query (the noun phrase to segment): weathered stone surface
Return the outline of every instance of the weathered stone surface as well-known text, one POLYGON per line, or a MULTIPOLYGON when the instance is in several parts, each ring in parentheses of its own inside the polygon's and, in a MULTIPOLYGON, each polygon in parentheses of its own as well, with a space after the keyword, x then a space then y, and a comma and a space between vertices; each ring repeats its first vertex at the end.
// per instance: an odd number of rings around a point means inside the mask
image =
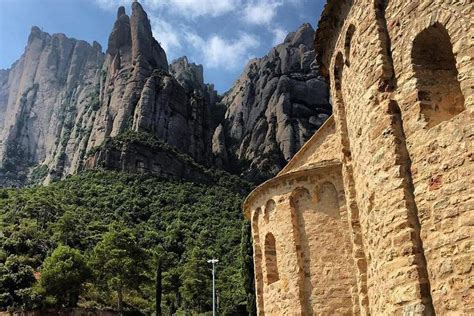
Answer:
POLYGON ((222 101, 227 107, 225 118, 217 132, 225 135, 215 135, 214 142, 215 154, 222 163, 243 173, 249 179, 260 181, 277 173, 324 121, 331 113, 326 84, 320 76, 315 61, 315 54, 312 50, 314 31, 309 24, 304 24, 295 32, 289 34, 283 43, 275 47, 265 57, 251 60, 238 80, 222 101))
POLYGON ((170 73, 179 83, 183 87, 188 94, 194 91, 204 91, 205 89, 204 79, 203 72, 203 65, 197 65, 194 63, 189 63, 189 62, 186 56, 184 56, 175 60, 174 60, 170 66, 170 73))
POLYGON ((28 177, 46 178, 46 182, 76 172, 82 168, 86 153, 102 144, 107 138, 115 137, 128 130, 145 131, 175 147, 201 164, 210 165, 212 133, 224 114, 211 115, 211 111, 221 113, 218 103, 219 99, 212 85, 204 84, 202 66, 189 63, 185 57, 179 59, 169 66, 164 51, 153 37, 148 17, 139 3, 133 2, 131 18, 125 12, 125 8, 120 7, 109 38, 107 53, 102 53, 99 45, 67 38, 64 34, 49 35, 36 27, 32 29, 24 55, 8 70, 0 70, 0 127, 2 131, 0 147, 0 185, 23 185, 28 177))
POLYGON ((213 180, 205 171, 201 166, 179 158, 174 151, 162 148, 154 148, 135 142, 124 143, 121 147, 111 147, 105 146, 104 149, 99 150, 85 160, 85 168, 90 169, 101 167, 111 170, 118 170, 153 175, 175 180, 188 180, 200 183, 211 184, 213 180))
POLYGON ((222 101, 212 85, 204 83, 202 66, 189 62, 186 57, 179 58, 168 65, 165 53, 153 36, 147 15, 139 3, 134 1, 130 18, 123 7, 118 8, 117 19, 110 34, 106 54, 101 53, 98 44, 90 45, 84 42, 70 39, 60 34, 51 36, 34 27, 24 55, 11 69, 0 72, 0 117, 0 125, 3 129, 0 157, 2 161, 1 179, 19 176, 16 184, 20 184, 30 175, 46 177, 46 182, 78 171, 83 167, 85 154, 111 137, 116 137, 127 130, 144 131, 170 144, 204 165, 214 164, 234 172, 243 172, 248 179, 260 181, 277 172, 325 120, 331 112, 325 83, 319 75, 314 59, 316 54, 311 49, 314 33, 310 25, 306 24, 287 36, 284 42, 271 50, 267 56, 251 61, 241 77, 222 101), (3 128, 3 122, 8 122, 9 126, 3 128))
POLYGON ((328 1, 320 21, 316 37, 316 49, 321 70, 330 82, 334 114, 277 176, 254 190, 245 202, 244 211, 252 223, 258 308, 260 315, 336 315, 345 314, 378 315, 469 315, 474 313, 472 283, 472 218, 474 195, 472 147, 473 136, 472 49, 469 28, 470 3, 461 2, 431 1, 347 1, 328 1), (328 199, 328 190, 320 190, 325 184, 330 183, 336 188, 340 218, 333 216, 334 203, 321 203, 328 199), (268 233, 274 235, 276 252, 265 252, 265 240, 268 233), (275 273, 275 268, 267 264, 277 262, 279 281, 267 282, 275 273))
POLYGON ((138 131, 146 131, 173 146, 182 152, 188 154, 199 162, 207 164, 210 156, 210 149, 211 133, 209 129, 209 105, 199 92, 191 92, 187 93, 174 77, 165 73, 155 72, 148 79, 141 93, 141 96, 136 108, 133 121, 133 130, 138 131))
POLYGON ((122 7, 118 9, 118 17, 113 29, 109 38, 109 47, 103 69, 105 75, 102 79, 100 96, 101 106, 93 128, 87 150, 99 145, 108 137, 114 137, 130 127, 137 104, 141 98, 143 89, 147 81, 155 70, 168 71, 168 64, 165 53, 153 36, 148 18, 142 7, 138 2, 133 2, 132 7, 132 13, 129 20, 122 7))
POLYGON ((23 56, 7 71, 2 71, 0 78, 0 122, 2 127, 0 153, 2 164, 2 182, 6 181, 5 172, 10 174, 12 181, 4 184, 18 185, 26 175, 24 171, 26 167, 40 163, 47 164, 53 173, 59 170, 68 169, 74 156, 81 156, 88 138, 88 130, 91 126, 94 114, 91 106, 98 91, 100 70, 104 57, 99 44, 95 43, 91 45, 85 42, 67 38, 63 33, 50 35, 41 31, 38 27, 33 27, 23 56))

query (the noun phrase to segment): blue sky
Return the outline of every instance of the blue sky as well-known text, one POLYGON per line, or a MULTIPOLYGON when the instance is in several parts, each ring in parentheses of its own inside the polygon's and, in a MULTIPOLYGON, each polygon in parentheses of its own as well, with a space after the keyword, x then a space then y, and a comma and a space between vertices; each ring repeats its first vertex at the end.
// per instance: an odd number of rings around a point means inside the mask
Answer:
MULTIPOLYGON (((169 62, 185 54, 190 61, 203 64, 205 81, 214 84, 219 92, 225 92, 238 77, 249 59, 265 55, 271 47, 282 41, 288 32, 296 30, 302 23, 308 22, 315 27, 325 1, 321 0, 140 0, 151 21, 154 35, 166 50, 169 62)), ((8 68, 23 52, 32 25, 38 26, 44 31, 50 33, 64 33, 69 37, 90 41, 97 40, 105 51, 108 37, 116 17, 116 11, 119 5, 124 5, 129 15, 131 0, 0 0, 0 68, 8 68)))

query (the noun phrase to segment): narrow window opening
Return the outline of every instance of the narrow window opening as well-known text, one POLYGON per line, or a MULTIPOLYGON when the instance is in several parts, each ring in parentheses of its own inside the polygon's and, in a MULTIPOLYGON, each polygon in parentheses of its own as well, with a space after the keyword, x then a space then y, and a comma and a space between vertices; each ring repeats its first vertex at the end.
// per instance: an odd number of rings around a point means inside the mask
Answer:
POLYGON ((340 51, 336 57, 334 69, 334 75, 335 87, 338 93, 342 88, 342 73, 344 64, 343 57, 342 53, 340 51))
POLYGON ((351 24, 348 29, 346 33, 344 49, 345 49, 345 62, 348 67, 350 66, 350 57, 351 51, 352 39, 356 29, 355 30, 355 26, 351 24))
POLYGON ((427 123, 427 129, 435 126, 442 122, 450 119, 461 112, 465 109, 464 99, 458 79, 458 72, 452 46, 449 35, 444 27, 440 23, 435 23, 416 36, 411 54, 413 69, 415 74, 418 92, 418 101, 420 101, 420 111, 427 123))
POLYGON ((279 276, 277 260, 276 243, 273 234, 268 233, 265 238, 265 258, 267 274, 267 281, 269 285, 279 280, 279 276))

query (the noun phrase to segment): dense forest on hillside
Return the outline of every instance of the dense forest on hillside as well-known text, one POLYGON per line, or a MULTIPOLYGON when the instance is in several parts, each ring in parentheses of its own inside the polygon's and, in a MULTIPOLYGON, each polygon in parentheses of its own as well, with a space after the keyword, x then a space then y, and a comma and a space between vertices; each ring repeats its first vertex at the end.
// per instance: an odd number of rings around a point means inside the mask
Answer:
POLYGON ((0 189, 0 309, 31 309, 75 306, 116 309, 121 306, 127 314, 150 314, 158 312, 156 297, 161 297, 161 311, 165 316, 172 313, 186 315, 206 313, 211 310, 211 271, 207 259, 215 257, 220 260, 217 269, 217 284, 220 313, 228 315, 245 313, 247 297, 246 290, 251 293, 251 251, 248 236, 248 224, 244 225, 241 205, 244 193, 235 191, 232 187, 218 186, 172 181, 146 176, 106 171, 89 171, 49 185, 20 189, 0 189), (242 235, 245 242, 241 246, 242 235))

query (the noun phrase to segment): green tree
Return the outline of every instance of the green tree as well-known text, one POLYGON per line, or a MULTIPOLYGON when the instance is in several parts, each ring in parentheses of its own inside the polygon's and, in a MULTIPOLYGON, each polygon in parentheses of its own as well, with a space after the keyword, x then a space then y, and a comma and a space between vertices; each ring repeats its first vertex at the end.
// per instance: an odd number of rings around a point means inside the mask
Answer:
POLYGON ((136 238, 131 229, 116 224, 111 226, 110 229, 96 246, 93 252, 93 265, 98 274, 99 279, 105 281, 110 289, 117 291, 117 307, 120 314, 123 314, 123 298, 124 290, 128 288, 138 289, 140 285, 146 279, 145 274, 147 267, 147 254, 138 244, 136 238))
MULTIPOLYGON (((113 231, 122 231, 123 227, 110 227, 113 222, 125 223, 133 234, 133 238, 148 258, 138 263, 144 266, 143 273, 130 279, 136 283, 137 287, 123 286, 124 308, 148 315, 157 312, 157 307, 161 305, 163 315, 175 314, 183 310, 195 312, 199 307, 187 309, 194 304, 193 296, 201 278, 193 278, 201 268, 208 287, 201 289, 204 296, 211 302, 211 280, 210 265, 202 261, 216 256, 221 262, 217 271, 217 284, 220 313, 228 315, 245 315, 246 297, 242 281, 240 248, 242 219, 240 189, 246 187, 236 178, 227 180, 217 185, 207 185, 182 181, 173 181, 149 176, 99 170, 84 172, 49 185, 17 189, 0 189, 0 263, 13 254, 25 259, 21 262, 36 271, 60 243, 90 255, 90 265, 96 277, 90 282, 85 282, 81 294, 81 302, 88 306, 112 307, 117 305, 117 291, 113 281, 105 277, 108 268, 101 264, 96 264, 95 246, 104 248, 103 262, 107 261, 112 247, 104 246, 106 235, 113 231), (193 249, 197 247, 213 255, 192 256, 193 249), (162 258, 160 282, 158 257, 162 258), (197 262, 203 262, 199 268, 197 262)), ((17 293, 15 309, 31 306, 35 290, 42 288, 38 286, 28 287, 17 293)), ((49 295, 45 303, 52 307, 61 306, 49 295)), ((120 251, 128 248, 119 246, 120 251)), ((225 175, 223 171, 215 174, 225 175)), ((123 258, 134 256, 126 254, 123 258)))
POLYGON ((250 221, 246 220, 242 226, 241 249, 242 265, 241 269, 242 273, 242 279, 247 298, 247 312, 252 316, 256 315, 256 309, 255 286, 254 276, 253 259, 253 252, 251 230, 251 226, 250 221))
POLYGON ((189 252, 189 257, 184 266, 181 277, 182 281, 182 285, 180 289, 182 295, 184 306, 187 310, 193 310, 197 312, 204 312, 209 310, 212 308, 210 303, 211 285, 211 281, 212 279, 210 271, 211 271, 207 261, 211 256, 202 247, 196 246, 189 252))
POLYGON ((63 214, 53 226, 54 233, 53 238, 57 243, 63 244, 76 249, 81 249, 85 248, 86 240, 86 233, 83 215, 84 212, 76 208, 70 208, 63 214))
POLYGON ((81 253, 76 249, 71 248, 67 246, 60 245, 52 252, 50 256, 45 259, 41 272, 40 285, 46 295, 54 297, 57 303, 65 307, 73 307, 77 305, 82 286, 85 281, 91 277, 91 271, 87 264, 85 259, 81 253))
POLYGON ((32 287, 35 282, 35 279, 32 267, 26 264, 24 258, 14 255, 10 255, 4 263, 0 263, 0 310, 14 309, 31 307, 30 301, 33 294, 32 287))
POLYGON ((163 279, 162 275, 163 271, 163 262, 166 261, 166 254, 164 249, 162 245, 162 236, 151 227, 146 227, 145 232, 143 236, 140 241, 140 244, 146 249, 150 249, 149 252, 151 255, 151 266, 155 271, 154 278, 155 286, 154 284, 155 302, 155 316, 162 316, 162 308, 161 308, 163 292, 163 279))

